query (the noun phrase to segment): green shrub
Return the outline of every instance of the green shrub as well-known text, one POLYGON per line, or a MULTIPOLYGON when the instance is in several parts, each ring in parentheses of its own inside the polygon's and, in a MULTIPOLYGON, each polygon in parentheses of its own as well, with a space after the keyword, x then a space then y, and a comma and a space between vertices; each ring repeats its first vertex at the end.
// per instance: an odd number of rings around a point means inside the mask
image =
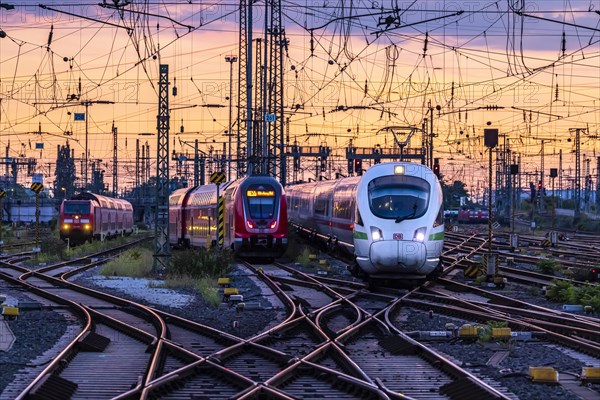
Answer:
POLYGON ((234 257, 232 251, 225 249, 222 250, 198 248, 199 249, 187 249, 175 251, 172 255, 168 275, 190 276, 195 278, 210 277, 217 277, 226 275, 230 272, 234 257))
POLYGON ((43 237, 40 241, 40 249, 41 253, 43 253, 39 255, 48 259, 46 260, 64 260, 68 258, 66 252, 66 243, 56 236, 52 235, 43 237))
POLYGON ((570 282, 566 281, 554 281, 552 285, 548 287, 546 293, 546 297, 550 299, 557 302, 566 302, 571 303, 576 302, 577 298, 576 289, 570 282))
POLYGON ((559 269, 560 271, 560 264, 556 261, 552 259, 539 259, 536 265, 539 271, 545 274, 550 275, 554 275, 559 269))
POLYGON ((302 252, 296 257, 296 262, 304 266, 305 267, 309 267, 313 266, 313 264, 312 259, 311 261, 309 257, 311 253, 311 252, 308 248, 304 248, 302 252))

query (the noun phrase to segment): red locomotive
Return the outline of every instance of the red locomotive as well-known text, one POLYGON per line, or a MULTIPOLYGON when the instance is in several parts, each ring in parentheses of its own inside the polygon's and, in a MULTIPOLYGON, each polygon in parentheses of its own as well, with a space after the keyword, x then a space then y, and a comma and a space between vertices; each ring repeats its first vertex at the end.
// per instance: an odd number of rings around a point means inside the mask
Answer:
MULTIPOLYGON (((280 183, 271 176, 249 176, 238 180, 221 184, 219 188, 220 195, 224 197, 224 238, 223 247, 232 249, 236 254, 245 257, 277 258, 283 254, 287 246, 287 209, 285 193, 280 183)), ((172 246, 212 247, 217 243, 217 187, 213 184, 175 190, 171 195, 169 201, 169 241, 172 246)))
POLYGON ((71 244, 81 243, 87 240, 109 238, 132 233, 134 228, 133 219, 133 209, 131 204, 127 201, 86 192, 75 196, 70 200, 64 200, 61 205, 59 218, 60 236, 63 240, 69 239, 71 244))

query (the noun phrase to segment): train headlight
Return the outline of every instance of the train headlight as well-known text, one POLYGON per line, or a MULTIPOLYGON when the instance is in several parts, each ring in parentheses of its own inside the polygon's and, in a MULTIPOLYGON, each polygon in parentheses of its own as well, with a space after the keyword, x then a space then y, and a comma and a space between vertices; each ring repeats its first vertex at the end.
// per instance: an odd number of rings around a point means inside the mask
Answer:
POLYGON ((376 241, 383 240, 383 235, 381 229, 380 229, 376 227, 371 227, 371 234, 373 241, 376 241))
POLYGON ((277 221, 275 219, 270 225, 270 229, 275 229, 276 225, 277 225, 277 221))
POLYGON ((70 229, 70 225, 68 224, 63 224, 63 230, 68 230, 70 229))
POLYGON ((89 224, 85 224, 84 227, 85 230, 90 230, 90 225, 89 224))
POLYGON ((424 242, 426 235, 426 227, 422 227, 418 229, 416 229, 413 238, 414 241, 424 242))
POLYGON ((253 221, 249 220, 247 220, 246 223, 248 228, 252 229, 254 228, 254 224, 253 221))

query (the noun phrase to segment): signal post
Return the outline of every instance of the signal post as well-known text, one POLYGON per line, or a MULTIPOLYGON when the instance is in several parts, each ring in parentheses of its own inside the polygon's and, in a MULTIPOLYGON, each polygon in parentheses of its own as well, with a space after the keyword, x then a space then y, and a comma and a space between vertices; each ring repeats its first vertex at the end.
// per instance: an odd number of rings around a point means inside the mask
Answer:
POLYGON ((39 245, 39 193, 44 190, 43 184, 38 182, 34 182, 31 186, 31 190, 35 193, 35 221, 36 219, 35 226, 35 246, 33 249, 33 253, 39 253, 41 249, 39 245))
POLYGON ((488 179, 488 251, 485 259, 487 278, 488 282, 493 282, 497 287, 504 288, 505 285, 503 276, 499 274, 499 266, 498 255, 493 252, 492 245, 493 234, 492 229, 493 216, 492 197, 492 181, 493 177, 492 160, 492 152, 498 143, 498 129, 484 129, 484 144, 488 149, 489 154, 488 179))
POLYGON ((0 247, 4 246, 3 245, 3 230, 2 226, 3 216, 3 199, 6 195, 6 192, 2 189, 0 189, 0 247))

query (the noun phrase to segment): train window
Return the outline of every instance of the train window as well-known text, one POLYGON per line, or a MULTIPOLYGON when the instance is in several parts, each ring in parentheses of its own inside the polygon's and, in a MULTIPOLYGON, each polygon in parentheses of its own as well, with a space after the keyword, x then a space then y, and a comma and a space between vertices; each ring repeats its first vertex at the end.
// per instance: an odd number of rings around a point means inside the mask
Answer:
POLYGON ((322 194, 319 194, 316 198, 314 204, 314 212, 315 214, 326 215, 328 214, 328 208, 329 200, 327 192, 322 194))
POLYGON ((441 206, 435 221, 434 222, 433 227, 442 226, 440 225, 444 224, 444 214, 443 205, 441 206))
POLYGON ((72 202, 65 202, 64 205, 64 214, 89 214, 90 212, 90 203, 88 202, 82 203, 76 202, 78 203, 72 202))
POLYGON ((423 215, 427 210, 429 200, 430 186, 428 182, 422 179, 416 177, 405 175, 393 175, 391 176, 385 176, 373 179, 368 185, 368 193, 369 205, 372 213, 379 218, 392 219, 410 219, 417 218, 423 215))
POLYGON ((269 219, 274 217, 276 196, 275 195, 275 189, 269 185, 262 184, 258 185, 250 185, 246 191, 247 210, 250 218, 255 219, 269 219))

